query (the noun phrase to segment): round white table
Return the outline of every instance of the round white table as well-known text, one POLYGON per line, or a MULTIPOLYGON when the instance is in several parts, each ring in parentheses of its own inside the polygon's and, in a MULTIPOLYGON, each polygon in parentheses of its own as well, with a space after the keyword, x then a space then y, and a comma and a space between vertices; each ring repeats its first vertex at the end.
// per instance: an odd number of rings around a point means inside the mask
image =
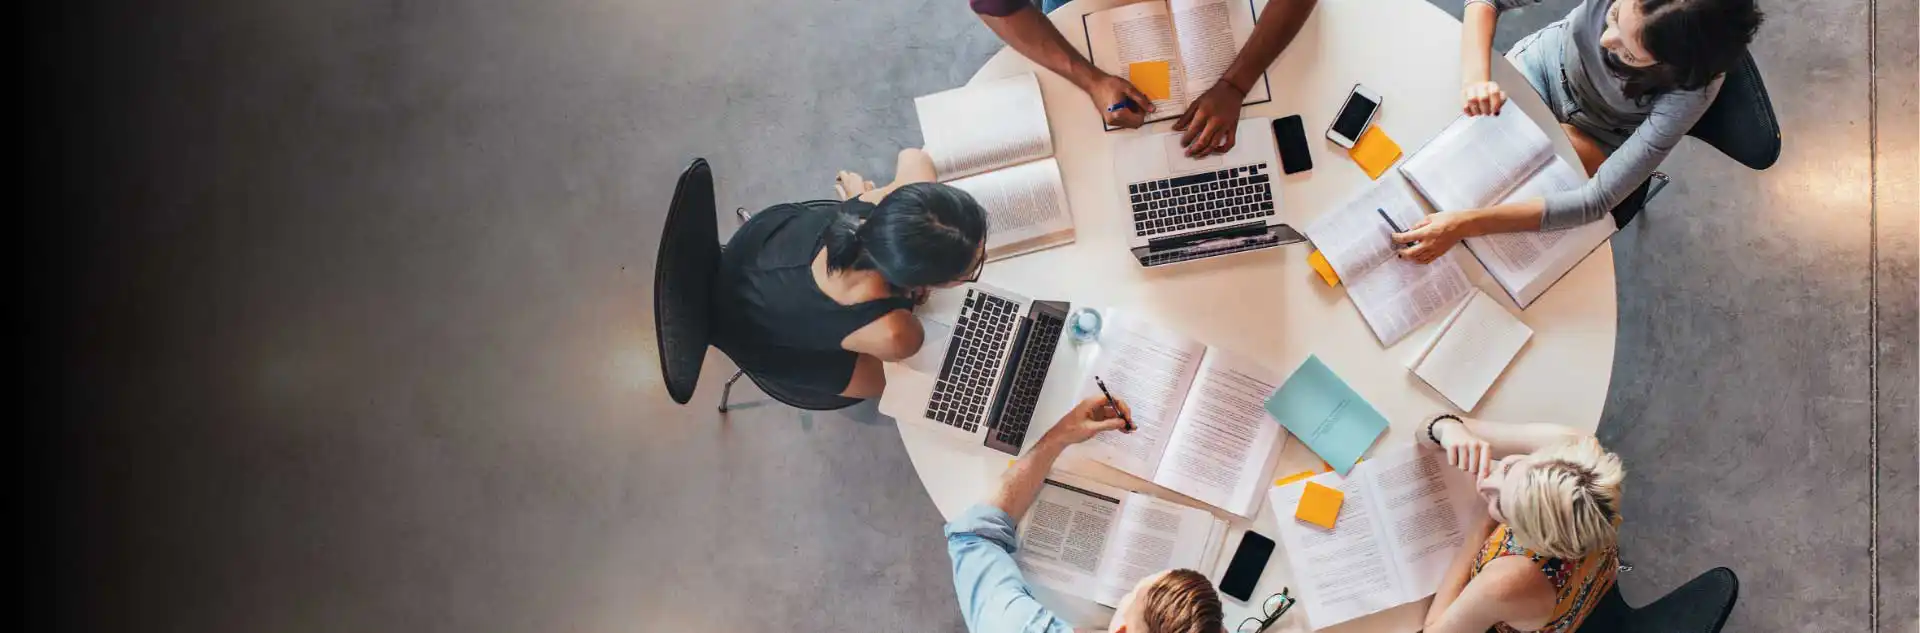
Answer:
MULTIPOLYGON (((1392 427, 1373 449, 1409 443, 1426 415, 1456 409, 1408 372, 1403 361, 1436 327, 1432 322, 1384 350, 1344 293, 1321 282, 1306 264, 1307 245, 1292 245, 1151 269, 1141 268, 1125 248, 1130 217, 1114 183, 1111 146, 1114 135, 1169 131, 1171 120, 1136 131, 1104 132, 1091 98, 1064 79, 1038 67, 1008 48, 995 55, 971 78, 973 83, 1029 72, 1037 72, 1078 239, 1069 245, 995 262, 986 267, 981 281, 1039 299, 1068 300, 1075 306, 1123 309, 1263 363, 1283 375, 1314 353, 1392 421, 1392 427)), ((1268 71, 1274 100, 1242 109, 1242 117, 1304 115, 1314 169, 1279 179, 1283 219, 1298 229, 1360 192, 1371 181, 1343 150, 1321 135, 1355 82, 1382 93, 1383 107, 1375 122, 1410 154, 1460 114, 1458 60, 1460 23, 1422 0, 1321 0, 1303 30, 1268 71)), ((1536 333, 1473 415, 1500 421, 1549 421, 1592 432, 1598 424, 1610 376, 1617 321, 1611 246, 1603 245, 1520 316, 1536 333)), ((992 493, 1009 461, 902 424, 901 436, 922 483, 943 515, 950 518, 992 493)), ((1218 569, 1201 570, 1217 580, 1246 528, 1277 538, 1277 519, 1264 502, 1251 522, 1116 471, 1068 461, 1057 466, 1118 486, 1208 509, 1232 525, 1218 569)), ((1548 132, 1560 157, 1580 164, 1546 106, 1511 65, 1496 57, 1493 73, 1512 101, 1548 132)), ((1056 362, 1029 435, 1031 443, 1073 404, 1085 362, 1056 362)), ((1253 605, 1225 598, 1229 628, 1258 610, 1258 601, 1287 585, 1300 597, 1302 584, 1292 580, 1284 548, 1277 548, 1255 590, 1253 605)), ((1425 600, 1327 629, 1331 631, 1412 631, 1420 629, 1425 600)), ((1094 603, 1041 589, 1041 600, 1079 626, 1104 626, 1111 612, 1094 603)), ((1070 43, 1084 42, 1081 15, 1132 0, 1075 0, 1049 16, 1070 43)), ((1317 467, 1321 461, 1300 442, 1290 440, 1271 478, 1317 467)), ((1474 283, 1513 309, 1506 295, 1469 256, 1462 261, 1474 283)), ((916 404, 883 399, 881 411, 897 417, 915 415, 916 404)), ((1292 612, 1269 631, 1307 631, 1306 617, 1292 612)), ((1063 357, 1075 353, 1074 344, 1064 341, 1063 357)), ((1311 609, 1309 595, 1294 610, 1311 609)))

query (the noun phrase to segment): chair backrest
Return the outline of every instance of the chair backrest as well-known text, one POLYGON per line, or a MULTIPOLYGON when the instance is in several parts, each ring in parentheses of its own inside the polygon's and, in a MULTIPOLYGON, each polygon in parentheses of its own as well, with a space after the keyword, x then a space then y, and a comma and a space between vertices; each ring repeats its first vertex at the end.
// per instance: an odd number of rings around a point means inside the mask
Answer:
POLYGON ((1738 598, 1738 578, 1731 569, 1720 567, 1705 572, 1647 606, 1636 609, 1626 605, 1619 595, 1617 586, 1610 589, 1579 629, 1579 633, 1718 633, 1726 622, 1738 598))
POLYGON ((1743 56, 1739 64, 1727 73, 1715 101, 1688 133, 1714 147, 1731 158, 1755 170, 1763 170, 1773 165, 1779 156, 1782 144, 1779 126, 1768 94, 1752 57, 1749 52, 1743 56))
POLYGON ((721 250, 718 240, 713 183, 710 167, 704 159, 696 158, 680 177, 667 213, 656 261, 653 297, 655 326, 663 376, 670 396, 678 403, 685 405, 693 395, 711 336, 711 285, 719 266, 721 250))

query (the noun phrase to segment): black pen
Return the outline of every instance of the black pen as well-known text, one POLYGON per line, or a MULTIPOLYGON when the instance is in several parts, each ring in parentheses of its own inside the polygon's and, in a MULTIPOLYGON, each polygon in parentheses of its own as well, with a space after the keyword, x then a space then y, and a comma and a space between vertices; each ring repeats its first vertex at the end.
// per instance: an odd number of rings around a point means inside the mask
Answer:
POLYGON ((1106 399, 1107 403, 1121 418, 1125 424, 1124 430, 1130 432, 1136 429, 1134 425, 1123 409, 1119 405, 1108 390, 1103 381, 1097 376, 1095 376, 1096 384, 1102 392, 1106 399))
MULTIPOLYGON (((1376 208, 1376 211, 1394 233, 1404 233, 1405 231, 1400 228, 1389 215, 1384 212, 1384 209, 1376 208)), ((1410 242, 1403 244, 1396 244, 1401 247, 1411 247, 1418 242, 1410 242)))

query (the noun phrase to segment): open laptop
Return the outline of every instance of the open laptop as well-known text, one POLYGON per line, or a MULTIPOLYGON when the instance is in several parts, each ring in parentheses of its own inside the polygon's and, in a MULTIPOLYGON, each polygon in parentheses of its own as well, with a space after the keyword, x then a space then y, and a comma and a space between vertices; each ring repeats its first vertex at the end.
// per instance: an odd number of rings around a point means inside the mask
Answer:
POLYGON ((888 392, 902 391, 918 407, 917 415, 896 416, 902 424, 922 424, 955 441, 989 448, 1010 455, 1019 456, 1070 310, 1065 302, 1036 301, 976 282, 957 291, 964 295, 962 302, 943 301, 929 306, 921 317, 928 326, 928 337, 920 354, 905 363, 913 370, 887 387, 888 392), (943 341, 935 331, 942 322, 953 324, 943 341))
POLYGON ((1305 237, 1280 220, 1281 192, 1276 184, 1281 170, 1269 118, 1248 118, 1237 123, 1235 147, 1225 154, 1193 159, 1186 157, 1178 132, 1124 136, 1117 140, 1115 150, 1116 180, 1129 210, 1132 232, 1127 246, 1142 266, 1157 266, 1305 241, 1305 237))

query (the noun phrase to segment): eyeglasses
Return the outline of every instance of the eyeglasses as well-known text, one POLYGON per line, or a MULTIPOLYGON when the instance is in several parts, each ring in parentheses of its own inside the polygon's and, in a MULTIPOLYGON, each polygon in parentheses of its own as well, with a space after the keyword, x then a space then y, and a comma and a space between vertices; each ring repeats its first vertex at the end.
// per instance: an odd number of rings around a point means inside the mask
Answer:
POLYGON ((1248 618, 1242 622, 1236 630, 1236 633, 1260 633, 1275 623, 1296 603, 1296 599, 1290 596, 1288 588, 1283 588, 1280 592, 1269 596, 1263 603, 1262 608, 1263 618, 1248 618))
POLYGON ((987 259, 984 244, 970 274, 963 281, 967 283, 977 282, 982 274, 987 259))

